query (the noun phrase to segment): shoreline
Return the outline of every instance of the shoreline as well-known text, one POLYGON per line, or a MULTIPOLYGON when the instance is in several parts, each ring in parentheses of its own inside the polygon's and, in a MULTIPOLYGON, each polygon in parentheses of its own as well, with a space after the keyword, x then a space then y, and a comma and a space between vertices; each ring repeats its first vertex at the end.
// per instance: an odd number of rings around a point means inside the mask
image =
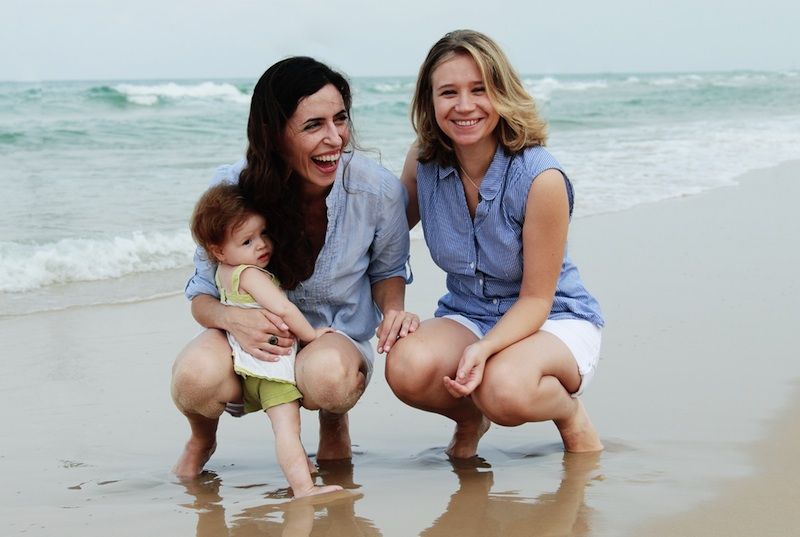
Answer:
MULTIPOLYGON (((377 357, 374 379, 350 417, 355 454, 352 466, 324 468, 321 479, 346 485, 354 497, 311 505, 288 501, 265 419, 220 420, 220 444, 202 479, 183 485, 168 473, 187 435, 186 422, 172 406, 168 386, 173 357, 199 330, 181 293, 156 299, 0 317, 0 334, 7 359, 0 363, 0 392, 11 402, 0 410, 9 432, 0 447, 0 469, 8 484, 0 494, 3 515, 12 531, 48 536, 56 530, 91 537, 121 527, 120 535, 166 530, 175 534, 263 534, 310 510, 314 528, 340 527, 330 535, 453 535, 467 526, 479 534, 525 535, 533 525, 581 535, 675 535, 674 527, 686 528, 681 534, 716 536, 719 527, 764 535, 796 516, 790 476, 799 475, 795 452, 800 411, 800 363, 792 357, 793 308, 800 296, 794 275, 800 256, 791 246, 796 239, 792 200, 800 193, 800 160, 743 175, 733 186, 573 221, 569 249, 589 290, 599 299, 606 316, 603 359, 584 400, 607 448, 597 459, 563 456, 553 424, 531 424, 515 428, 492 427, 480 445, 481 459, 466 468, 451 464, 442 452, 452 430, 450 421, 408 408, 392 395, 382 376, 383 357, 377 357), (751 518, 737 524, 732 511, 751 518)), ((414 241, 412 258, 415 280, 407 291, 408 309, 429 318, 444 287, 444 274, 433 265, 422 241, 414 241)), ((303 412, 303 442, 311 451, 316 447, 316 416, 303 412)))
MULTIPOLYGON (((106 305, 136 303, 182 294, 182 289, 193 267, 190 263, 185 266, 150 272, 133 272, 117 278, 97 280, 85 280, 65 282, 32 289, 22 292, 0 292, 0 320, 54 311, 62 311, 74 308, 102 306, 106 305), (120 290, 125 288, 150 289, 154 287, 158 288, 156 292, 149 291, 143 294, 130 294, 120 290), (31 298, 41 304, 34 306, 27 305, 31 298), (49 303, 57 296, 57 302, 49 303)), ((766 166, 750 170, 738 176, 730 178, 727 183, 705 187, 703 191, 673 195, 653 201, 644 201, 632 206, 584 214, 573 215, 573 226, 584 220, 633 211, 671 201, 699 197, 718 191, 737 187, 750 176, 760 174, 771 168, 798 162, 797 160, 780 161, 772 166, 766 166)), ((412 245, 416 242, 425 243, 419 226, 412 230, 412 245)), ((580 196, 580 183, 576 183, 576 188, 580 196)))

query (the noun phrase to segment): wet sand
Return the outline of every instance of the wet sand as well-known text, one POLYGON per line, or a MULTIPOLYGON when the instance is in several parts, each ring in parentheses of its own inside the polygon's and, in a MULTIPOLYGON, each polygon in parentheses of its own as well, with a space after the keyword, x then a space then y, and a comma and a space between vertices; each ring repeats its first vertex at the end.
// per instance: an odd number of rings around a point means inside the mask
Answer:
MULTIPOLYGON (((271 434, 264 416, 221 420, 218 449, 201 478, 181 483, 168 473, 187 437, 187 425, 169 400, 169 374, 173 356, 198 330, 182 297, 0 318, 2 418, 5 428, 0 445, 0 516, 9 535, 196 535, 200 536, 319 535, 443 536, 448 535, 787 535, 800 526, 796 485, 799 480, 800 356, 791 343, 800 293, 795 274, 800 263, 794 201, 800 194, 800 162, 751 173, 737 186, 572 222, 570 250, 588 286, 602 303, 608 320, 600 369, 583 399, 608 449, 599 455, 563 455, 554 426, 544 423, 512 428, 492 427, 482 442, 479 461, 453 466, 442 453, 452 431, 448 420, 404 407, 386 387, 379 357, 373 382, 351 416, 355 455, 352 463, 322 466, 320 482, 343 484, 347 493, 291 502, 273 455, 271 434)), ((443 287, 443 275, 432 265, 421 243, 413 244, 414 283, 409 289, 409 307, 427 317, 443 287)), ((304 443, 313 451, 317 441, 315 415, 304 411, 304 443)))

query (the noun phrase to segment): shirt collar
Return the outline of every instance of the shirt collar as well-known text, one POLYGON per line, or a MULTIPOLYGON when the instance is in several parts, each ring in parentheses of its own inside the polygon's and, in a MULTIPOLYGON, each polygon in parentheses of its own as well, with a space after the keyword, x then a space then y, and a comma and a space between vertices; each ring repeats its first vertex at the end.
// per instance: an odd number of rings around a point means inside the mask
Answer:
MULTIPOLYGON (((496 150, 489 167, 481 183, 480 194, 482 199, 491 200, 495 198, 501 189, 504 181, 511 157, 505 150, 502 145, 498 143, 496 150)), ((454 178, 457 177, 456 167, 449 165, 447 166, 438 166, 438 179, 454 178)))

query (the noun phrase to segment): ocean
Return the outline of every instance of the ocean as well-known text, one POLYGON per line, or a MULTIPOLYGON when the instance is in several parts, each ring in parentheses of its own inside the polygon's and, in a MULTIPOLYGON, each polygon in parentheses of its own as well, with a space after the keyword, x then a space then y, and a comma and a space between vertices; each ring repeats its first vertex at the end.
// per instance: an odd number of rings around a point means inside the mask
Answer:
MULTIPOLYGON (((194 246, 187 225, 192 208, 217 166, 240 159, 246 147, 245 129, 254 79, 234 80, 155 80, 15 83, 0 82, 0 168, 4 201, 0 217, 0 317, 90 304, 124 302, 181 292, 190 269, 194 246)), ((735 178, 746 171, 800 158, 800 72, 747 72, 706 73, 529 75, 522 77, 551 127, 548 146, 566 169, 576 188, 575 218, 627 208, 668 198, 691 195, 735 184, 735 178)), ((398 175, 413 135, 407 114, 415 79, 411 77, 353 78, 355 133, 359 146, 398 175)))

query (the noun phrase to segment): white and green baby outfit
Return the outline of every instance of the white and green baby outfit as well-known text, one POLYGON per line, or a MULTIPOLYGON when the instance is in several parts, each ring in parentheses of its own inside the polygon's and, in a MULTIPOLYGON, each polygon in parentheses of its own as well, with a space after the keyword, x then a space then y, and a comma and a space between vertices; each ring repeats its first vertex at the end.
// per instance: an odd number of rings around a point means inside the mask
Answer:
MULTIPOLYGON (((230 333, 225 332, 232 351, 235 372, 243 377, 244 409, 245 413, 268 408, 300 399, 302 395, 296 387, 294 371, 297 346, 294 345, 290 354, 281 356, 278 361, 272 362, 258 360, 244 350, 230 333)), ((233 271, 230 284, 230 292, 226 291, 219 279, 219 271, 215 275, 215 282, 220 294, 220 302, 226 305, 244 308, 262 308, 252 296, 239 291, 240 275, 247 268, 254 268, 267 274, 278 287, 279 283, 273 274, 259 267, 251 265, 239 265, 233 271)))

